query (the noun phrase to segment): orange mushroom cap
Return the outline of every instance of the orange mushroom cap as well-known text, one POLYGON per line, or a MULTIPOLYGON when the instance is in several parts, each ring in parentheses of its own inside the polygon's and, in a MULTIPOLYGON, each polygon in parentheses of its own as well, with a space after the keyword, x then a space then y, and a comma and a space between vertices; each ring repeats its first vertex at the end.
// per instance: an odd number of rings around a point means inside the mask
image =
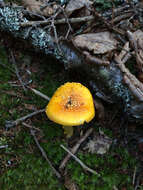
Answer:
POLYGON ((46 113, 49 119, 59 124, 66 126, 75 126, 83 124, 85 122, 89 122, 94 118, 95 114, 95 112, 93 100, 92 96, 90 92, 86 87, 79 83, 71 82, 67 82, 56 90, 56 91, 52 97, 46 108, 46 113))

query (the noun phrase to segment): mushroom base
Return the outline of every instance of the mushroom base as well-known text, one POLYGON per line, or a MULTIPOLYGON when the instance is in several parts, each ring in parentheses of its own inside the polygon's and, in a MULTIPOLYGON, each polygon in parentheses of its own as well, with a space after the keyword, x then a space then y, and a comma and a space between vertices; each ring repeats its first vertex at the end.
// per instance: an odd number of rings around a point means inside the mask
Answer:
POLYGON ((71 126, 63 126, 64 132, 64 133, 66 136, 66 138, 70 138, 73 134, 73 127, 71 126))

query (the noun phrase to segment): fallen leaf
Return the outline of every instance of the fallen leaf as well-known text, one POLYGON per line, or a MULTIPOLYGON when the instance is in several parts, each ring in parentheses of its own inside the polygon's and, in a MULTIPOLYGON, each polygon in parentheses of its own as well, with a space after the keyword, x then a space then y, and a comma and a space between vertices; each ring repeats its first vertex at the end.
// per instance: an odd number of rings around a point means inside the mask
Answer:
POLYGON ((136 45, 137 46, 136 49, 137 49, 136 56, 137 65, 139 72, 143 74, 143 32, 141 30, 137 30, 137 31, 133 33, 134 41, 135 39, 136 45))
POLYGON ((70 16, 73 12, 82 8, 86 6, 88 6, 92 4, 93 3, 89 0, 70 0, 65 9, 67 15, 70 16))
POLYGON ((117 40, 114 39, 112 34, 110 32, 106 31, 107 32, 92 33, 84 34, 76 36, 73 40, 74 45, 81 49, 91 51, 95 54, 103 54, 109 52, 110 52, 115 49, 116 49, 117 45, 117 40))
POLYGON ((91 153, 94 154, 92 153, 100 154, 104 154, 109 150, 111 143, 112 145, 112 140, 106 135, 105 135, 103 131, 101 132, 100 130, 100 134, 98 134, 96 133, 93 138, 94 139, 90 140, 84 148, 84 150, 89 150, 87 151, 91 153))
POLYGON ((142 48, 143 46, 143 32, 141 30, 137 30, 137 31, 133 33, 133 34, 135 41, 137 41, 139 48, 142 48))
POLYGON ((45 2, 38 0, 22 0, 22 3, 25 8, 31 12, 33 12, 33 13, 48 17, 49 16, 53 15, 55 12, 55 6, 52 6, 52 7, 49 5, 45 4, 45 2), (43 10, 42 8, 43 6, 43 10))

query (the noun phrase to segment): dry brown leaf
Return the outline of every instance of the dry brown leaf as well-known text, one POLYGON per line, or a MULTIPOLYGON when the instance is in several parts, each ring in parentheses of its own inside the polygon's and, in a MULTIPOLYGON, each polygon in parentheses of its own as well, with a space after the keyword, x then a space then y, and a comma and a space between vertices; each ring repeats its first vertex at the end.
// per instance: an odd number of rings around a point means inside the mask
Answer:
POLYGON ((74 38, 73 41, 74 45, 81 49, 90 51, 94 53, 95 54, 102 54, 110 52, 115 49, 116 49, 117 45, 117 40, 114 39, 112 34, 111 33, 107 31, 107 32, 92 33, 79 35, 74 38))
POLYGON ((143 73, 143 32, 140 30, 138 30, 133 33, 132 32, 128 30, 127 33, 129 40, 131 44, 135 51, 136 61, 137 68, 139 72, 139 73, 143 73))
POLYGON ((134 39, 136 43, 137 47, 136 47, 137 49, 136 52, 137 50, 136 55, 136 59, 139 71, 142 73, 143 73, 143 32, 141 30, 137 30, 137 31, 133 33, 134 39))
POLYGON ((137 30, 137 31, 133 33, 135 40, 138 41, 138 44, 141 49, 143 46, 142 47, 143 43, 143 32, 141 30, 137 30))
POLYGON ((137 47, 142 50, 143 50, 143 32, 141 30, 137 30, 137 31, 133 33, 134 38, 137 43, 137 47))
POLYGON ((31 12, 33 12, 33 13, 48 17, 49 16, 53 15, 55 12, 56 7, 54 6, 55 7, 46 6, 45 8, 41 9, 41 8, 45 6, 45 3, 39 0, 22 0, 23 6, 28 10, 31 12))
POLYGON ((112 145, 112 140, 106 135, 105 135, 103 131, 100 130, 100 134, 95 134, 92 140, 90 140, 84 148, 85 149, 89 150, 87 151, 89 152, 99 154, 104 154, 109 150, 111 143, 112 145))
POLYGON ((67 15, 70 16, 73 12, 82 8, 86 6, 88 6, 92 4, 93 3, 89 0, 70 0, 68 4, 67 5, 65 10, 67 15))

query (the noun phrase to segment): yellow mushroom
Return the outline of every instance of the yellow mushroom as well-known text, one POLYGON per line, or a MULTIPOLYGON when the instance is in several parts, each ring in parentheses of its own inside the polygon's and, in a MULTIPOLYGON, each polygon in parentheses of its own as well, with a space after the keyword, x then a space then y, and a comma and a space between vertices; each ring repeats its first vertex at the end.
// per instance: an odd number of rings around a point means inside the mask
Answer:
POLYGON ((63 125, 63 127, 67 136, 67 137, 71 137, 73 133, 73 129, 72 126, 76 126, 84 124, 84 122, 89 122, 94 118, 95 114, 95 112, 93 100, 92 96, 90 92, 86 87, 79 83, 71 82, 67 82, 56 90, 56 91, 52 97, 46 108, 46 113, 49 119, 55 122, 56 123, 63 125))

